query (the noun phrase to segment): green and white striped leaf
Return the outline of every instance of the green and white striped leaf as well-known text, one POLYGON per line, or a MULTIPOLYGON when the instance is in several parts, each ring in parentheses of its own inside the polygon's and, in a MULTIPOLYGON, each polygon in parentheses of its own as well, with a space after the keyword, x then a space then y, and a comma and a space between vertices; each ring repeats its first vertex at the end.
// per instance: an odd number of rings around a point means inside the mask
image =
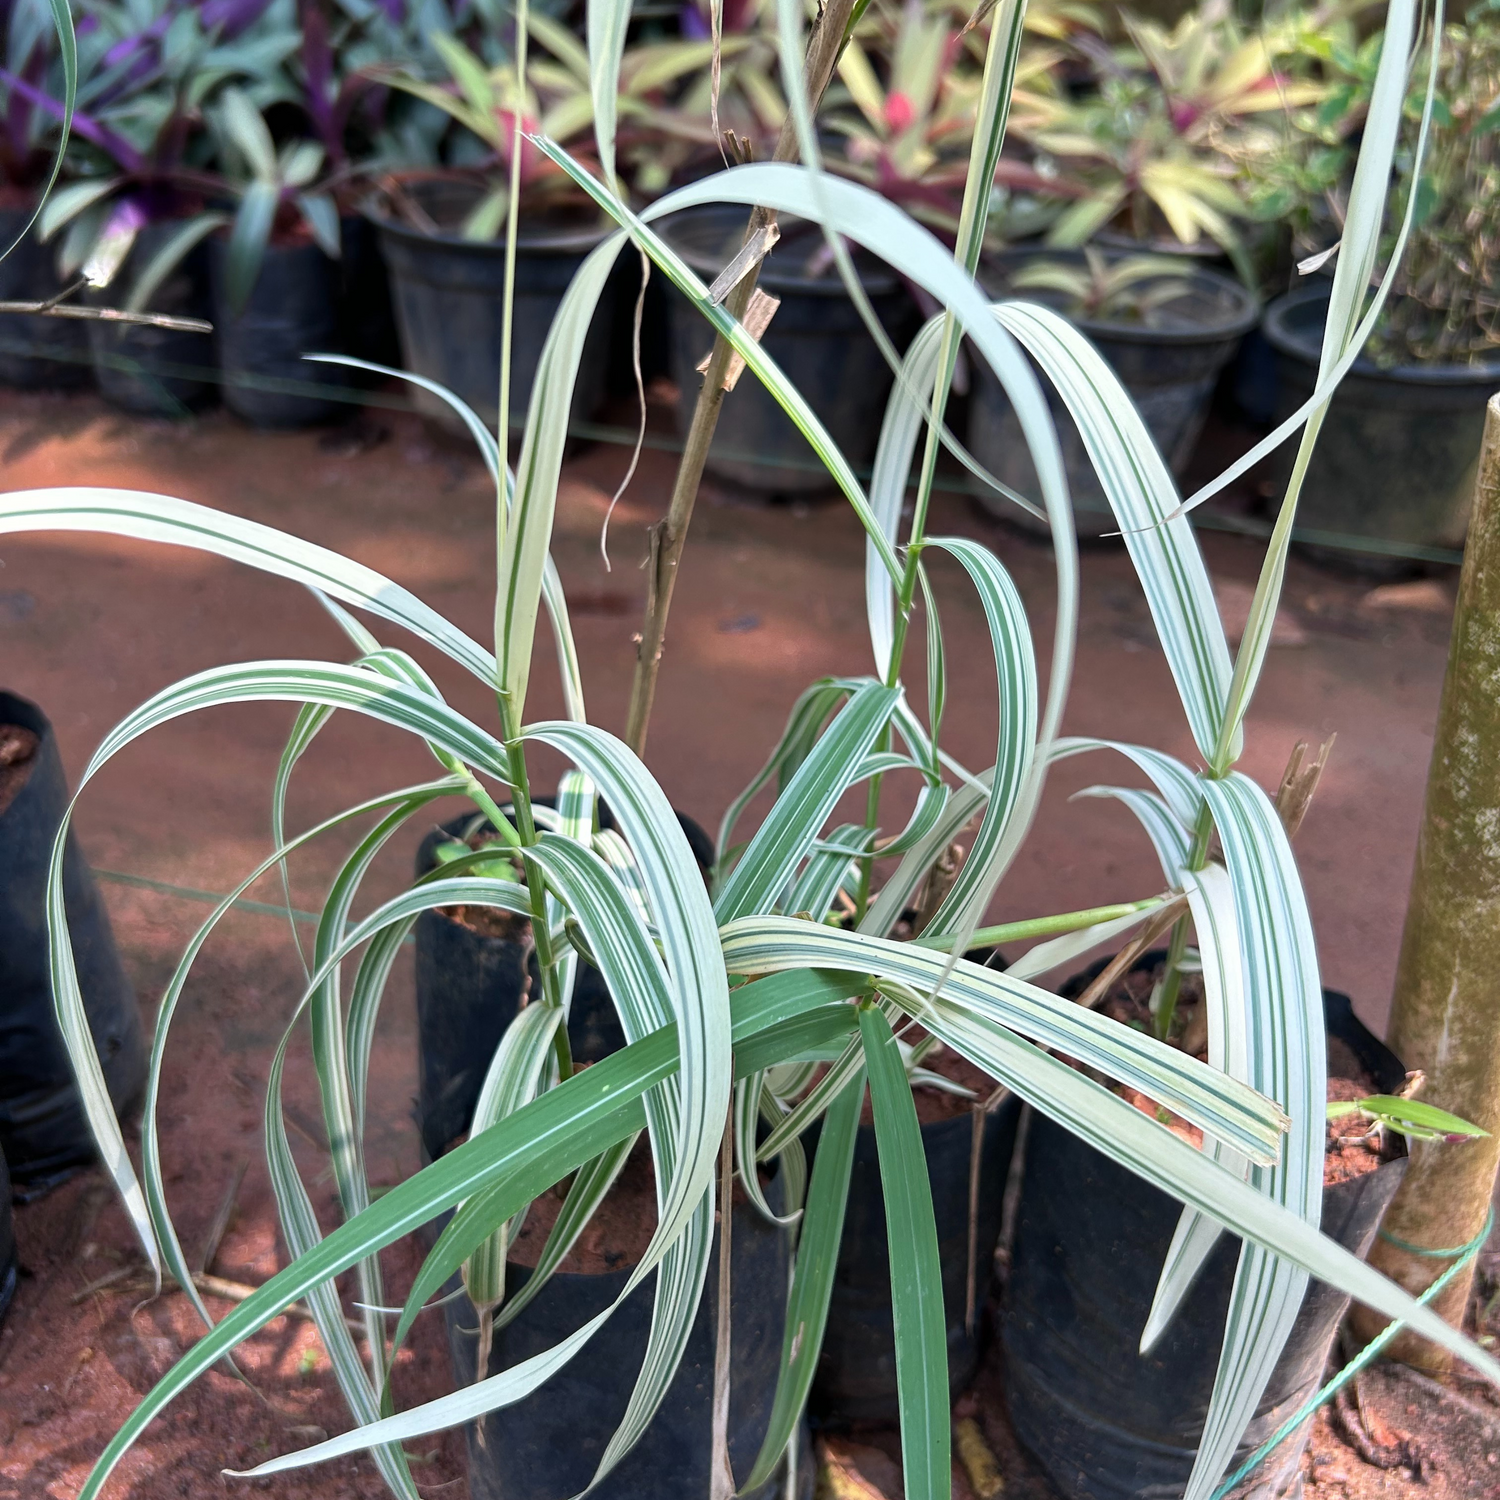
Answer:
POLYGON ((1038 694, 1035 662, 1025 608, 1010 576, 993 553, 978 543, 963 538, 932 538, 927 545, 947 551, 960 562, 978 591, 990 634, 999 694, 999 730, 989 796, 979 830, 953 887, 925 930, 936 936, 950 934, 979 920, 1004 870, 1002 851, 1015 848, 1020 840, 1007 838, 1035 760, 1037 744, 1038 694))
POLYGON ((615 142, 620 70, 632 8, 631 0, 588 0, 586 8, 587 45, 596 142, 606 181, 615 186, 615 142))
MULTIPOLYGON (((1238 772, 1222 780, 1203 778, 1202 787, 1220 837, 1241 943, 1247 1080, 1286 1109, 1292 1124, 1280 1163, 1251 1169, 1251 1185, 1315 1229, 1321 1217, 1326 1100, 1326 1049, 1321 986, 1309 914, 1289 843, 1275 808, 1259 787, 1238 772)), ((1206 1500, 1229 1464, 1291 1330, 1307 1286, 1307 1272, 1265 1246, 1247 1242, 1241 1254, 1214 1391, 1188 1490, 1188 1500, 1206 1500)))
POLYGON ((1053 310, 1021 301, 996 304, 995 316, 1037 360, 1076 423, 1096 475, 1116 517, 1141 583, 1196 742, 1204 757, 1212 757, 1218 744, 1232 668, 1217 605, 1192 525, 1181 512, 1179 492, 1148 428, 1114 370, 1080 331, 1053 310))
MULTIPOLYGON (((495 612, 495 633, 502 699, 511 724, 519 726, 524 711, 539 604, 549 575, 551 538, 559 479, 575 382, 588 330, 624 238, 613 234, 591 252, 574 276, 554 318, 537 367, 500 556, 495 612)), ((577 682, 577 665, 570 630, 557 634, 565 684, 577 682)), ((567 615, 554 612, 555 623, 567 615)), ((581 691, 576 706, 581 719, 581 691)))
MULTIPOLYGON (((506 1027, 485 1076, 473 1113, 470 1132, 476 1134, 530 1102, 544 1088, 547 1065, 552 1059, 553 1040, 563 1017, 561 1009, 543 1002, 526 1006, 506 1027)), ((519 1231, 525 1210, 502 1225, 472 1254, 463 1269, 463 1283, 470 1300, 484 1313, 503 1300, 505 1292, 505 1263, 509 1245, 519 1231)))
POLYGON ((855 1145, 865 1090, 862 1081, 842 1094, 828 1112, 819 1138, 807 1208, 801 1227, 783 1337, 780 1371, 766 1434, 750 1474, 741 1489, 751 1492, 769 1479, 794 1436, 809 1393, 823 1338, 844 1220, 855 1145))
MULTIPOLYGON (((586 722, 581 670, 567 605, 559 573, 549 552, 543 567, 542 596, 551 622, 566 713, 571 720, 586 722)), ((403 370, 342 355, 311 354, 303 356, 310 361, 357 368, 417 385, 445 402, 460 418, 478 447, 492 481, 501 482, 501 454, 498 441, 475 411, 451 390, 437 382, 403 370)), ((507 506, 514 505, 515 479, 508 469, 503 472, 507 506)))
POLYGON ((902 1057, 885 1016, 877 1007, 860 1009, 860 1031, 867 1068, 886 1212, 905 1495, 912 1500, 943 1500, 951 1494, 951 1433, 946 1321, 935 1218, 920 1128, 902 1057))
MULTIPOLYGON (((510 1185, 515 1209, 640 1126, 641 1112, 630 1104, 674 1067, 680 1042, 669 1028, 596 1064, 385 1194, 357 1219, 334 1230, 311 1252, 267 1282, 186 1353, 137 1407, 106 1446, 78 1499, 96 1500, 104 1483, 148 1423, 195 1378, 309 1290, 448 1208, 500 1181, 510 1185)), ((1107 1154, 1186 1202, 1214 1213, 1233 1231, 1266 1245, 1390 1317, 1406 1319, 1417 1332, 1440 1343, 1493 1380, 1500 1381, 1500 1364, 1398 1288, 1276 1203, 1261 1196, 1098 1084, 1022 1042, 1014 1043, 1031 1065, 1015 1072, 1014 1091, 1098 1143, 1107 1154), (1045 1104, 1030 1069, 1047 1079, 1045 1104), (1102 1132, 1091 1121, 1096 1113, 1105 1117, 1102 1132)), ((753 1016, 759 984, 736 992, 736 1040, 773 1024, 771 1004, 753 1016)), ((430 1430, 420 1408, 401 1419, 402 1436, 430 1430)), ((360 1432, 336 1441, 349 1452, 391 1432, 360 1432)), ((782 990, 776 997, 814 1003, 815 995, 782 990)))
MULTIPOLYGON (((1251 1075, 1244 975, 1233 889, 1224 867, 1211 863, 1199 872, 1184 871, 1186 889, 1198 941, 1207 1018, 1209 1064, 1247 1081, 1251 1075)), ((1222 1232, 1215 1222, 1186 1209, 1175 1231, 1141 1339, 1141 1353, 1148 1353, 1169 1325, 1222 1232)), ((1211 1144, 1217 1160, 1244 1178, 1249 1176, 1249 1163, 1223 1148, 1211 1144)))
POLYGON ((717 920, 722 923, 774 904, 821 829, 887 723, 900 696, 899 690, 872 681, 860 687, 803 761, 746 850, 719 888, 714 908, 717 920))
POLYGON ((782 734, 765 763, 750 783, 729 805, 720 823, 716 844, 717 860, 722 866, 729 848, 729 841, 740 816, 755 796, 773 777, 777 778, 778 790, 783 790, 819 736, 825 724, 840 703, 854 690, 852 682, 826 677, 806 688, 795 701, 782 734))
POLYGON ((149 1209, 124 1144, 98 1061, 78 985, 61 889, 61 851, 77 800, 93 777, 118 751, 152 728, 198 709, 245 701, 294 701, 350 708, 416 733, 460 756, 495 769, 504 753, 498 742, 440 703, 365 669, 315 662, 262 662, 209 670, 179 682, 143 704, 111 731, 88 763, 59 829, 49 879, 48 899, 50 962, 56 1013, 78 1081, 85 1114, 103 1158, 156 1274, 160 1275, 160 1257, 149 1209))
POLYGON ((50 531, 99 533, 196 548, 305 585, 406 628, 464 666, 488 686, 496 681, 494 659, 481 647, 413 595, 374 570, 277 529, 190 502, 144 492, 93 487, 74 487, 11 492, 0 496, 0 535, 50 531))
POLYGON ((815 844, 785 903, 786 913, 796 915, 807 914, 815 921, 822 921, 827 915, 839 889, 856 856, 866 853, 874 832, 858 823, 841 826, 815 844))
POLYGON ((618 1178, 639 1138, 638 1134, 624 1138, 580 1169, 575 1176, 541 1254, 523 1286, 508 1298, 495 1317, 495 1329, 503 1328, 521 1312, 545 1286, 584 1230, 618 1178))
MULTIPOLYGON (((1260 1162, 1276 1158, 1285 1121, 1279 1108, 1246 1086, 1157 1041, 993 969, 914 945, 775 916, 741 918, 720 930, 726 966, 736 973, 754 975, 801 967, 830 968, 894 981, 920 994, 927 993, 952 962, 942 997, 949 1004, 1060 1052, 1142 1092, 1260 1162)), ((917 1019, 949 1040, 923 1013, 917 1019)))
POLYGON ((887 880, 860 925, 860 930, 885 937, 898 921, 925 879, 934 862, 948 847, 986 803, 993 774, 992 768, 954 790, 934 827, 906 853, 897 869, 887 880))
MULTIPOLYGON (((1399 141, 1408 83, 1408 66, 1419 14, 1417 0, 1388 0, 1381 55, 1362 132, 1333 279, 1318 376, 1287 487, 1268 546, 1235 663, 1220 740, 1209 765, 1222 774, 1233 761, 1239 730, 1264 664, 1279 601, 1300 492, 1324 416, 1337 385, 1370 335, 1395 278, 1390 272, 1400 262, 1421 195, 1411 192, 1386 274, 1378 282, 1362 319, 1385 223, 1391 171, 1399 141)), ((1429 48, 1429 73, 1414 156, 1419 167, 1423 157, 1437 90, 1440 47, 1429 48)), ((1443 0, 1435 0, 1432 20, 1434 37, 1442 33, 1443 0)))

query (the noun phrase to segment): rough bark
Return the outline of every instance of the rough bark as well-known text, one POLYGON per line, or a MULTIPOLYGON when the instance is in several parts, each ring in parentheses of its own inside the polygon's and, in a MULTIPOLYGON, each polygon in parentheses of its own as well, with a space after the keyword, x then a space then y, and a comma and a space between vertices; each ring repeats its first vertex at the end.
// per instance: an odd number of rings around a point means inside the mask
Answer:
MULTIPOLYGON (((1410 1166, 1384 1223, 1384 1233, 1414 1245, 1440 1249, 1465 1245, 1483 1228, 1500 1164, 1500 399, 1497 395, 1489 406, 1403 939, 1388 1042, 1400 1058, 1429 1077, 1421 1098, 1490 1130, 1490 1138, 1458 1143, 1414 1143, 1410 1166)), ((1412 1292, 1421 1293, 1453 1262, 1411 1254, 1381 1236, 1370 1262, 1412 1292)), ((1420 1338, 1404 1334, 1389 1347, 1390 1357, 1429 1371, 1447 1369, 1451 1357, 1420 1338)), ((1435 1307, 1450 1324, 1461 1325, 1472 1282, 1472 1270, 1461 1273, 1437 1299, 1435 1307)), ((1355 1310, 1356 1331, 1372 1337, 1384 1321, 1363 1308, 1355 1310)))

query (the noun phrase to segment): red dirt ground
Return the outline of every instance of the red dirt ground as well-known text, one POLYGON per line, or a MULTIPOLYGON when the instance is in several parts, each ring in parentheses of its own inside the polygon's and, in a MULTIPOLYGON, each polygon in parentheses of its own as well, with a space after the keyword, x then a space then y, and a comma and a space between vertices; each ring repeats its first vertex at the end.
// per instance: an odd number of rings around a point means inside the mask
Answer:
MULTIPOLYGON (((381 568, 483 640, 490 627, 493 496, 475 457, 409 416, 382 414, 328 433, 252 434, 220 412, 180 425, 126 419, 95 400, 6 393, 0 411, 5 488, 100 483, 177 494, 280 526, 381 568)), ((1348 990, 1378 1030, 1388 1003, 1444 659, 1452 579, 1444 577, 1386 608, 1367 602, 1368 585, 1294 561, 1288 575, 1286 645, 1272 651, 1250 727, 1243 769, 1273 789, 1295 738, 1340 738, 1298 845, 1329 983, 1348 990)), ((705 492, 680 583, 647 759, 678 805, 710 825, 761 762, 797 692, 817 675, 868 670, 859 528, 844 506, 756 507, 705 492)), ((74 782, 105 731, 149 695, 188 673, 231 660, 345 654, 340 636, 304 591, 204 555, 133 542, 52 534, 0 541, 0 679, 46 707, 74 782)), ((25 1277, 0 1343, 0 1498, 70 1500, 108 1435, 196 1329, 180 1294, 143 1306, 111 1289, 77 1295, 134 1253, 122 1214, 91 1176, 16 1214, 25 1277)), ((231 1280, 261 1281, 281 1257, 259 1140, 267 1063, 300 987, 300 970, 276 919, 237 912, 211 944, 185 994, 166 1063, 162 1131, 171 1199, 190 1253, 201 1241, 237 1166, 249 1162, 237 1213, 212 1269, 231 1280)), ((77 826, 96 866, 219 893, 268 852, 269 787, 292 707, 220 709, 167 725, 105 767, 82 800, 77 826)), ((258 1394, 216 1371, 174 1406, 123 1464, 109 1494, 139 1500, 236 1492, 244 1482, 214 1476, 346 1426, 341 1404, 307 1325, 280 1320, 252 1343, 242 1364, 258 1394)), ((555 553, 571 598, 592 719, 621 727, 642 593, 643 529, 664 503, 671 460, 651 451, 612 523, 613 573, 600 564, 598 529, 625 455, 599 446, 567 466, 555 553)), ((1083 618, 1067 730, 1153 744, 1191 760, 1193 750, 1128 559, 1108 546, 1083 557, 1083 618)), ((1054 774, 1037 829, 992 910, 995 921, 1154 893, 1163 880, 1125 809, 1070 793, 1127 774, 1123 761, 1072 759, 1054 774)), ((420 745, 346 715, 328 729, 293 781, 289 818, 296 829, 374 792, 433 774, 420 745)), ((375 1051, 369 1135, 373 1180, 390 1183, 417 1167, 410 955, 399 962, 375 1051)), ((933 559, 950 651, 946 745, 969 765, 989 764, 996 711, 981 612, 955 567, 933 559)), ((204 906, 134 888, 106 886, 118 937, 148 1016, 204 906)), ((980 536, 998 548, 1031 608, 1045 665, 1054 583, 1048 554, 946 494, 936 501, 935 531, 980 536)), ((351 1458, 311 1477, 266 1481, 273 1495, 323 1500, 381 1493, 371 1467, 351 1458)), ((1260 555, 1257 543, 1209 533, 1204 548, 1229 605, 1243 610, 1260 555)), ((446 1360, 434 1319, 398 1373, 403 1406, 445 1388, 446 1360)), ((423 1494, 466 1494, 456 1438, 414 1442, 423 1494)), ((451 702, 483 723, 492 721, 483 688, 417 647, 451 702)), ((343 847, 333 840, 298 863, 293 896, 312 907, 343 847)), ((401 886, 420 830, 378 860, 367 884, 371 902, 401 886)), ((561 704, 548 648, 538 653, 528 717, 556 716, 561 704)), ((313 1136, 317 1110, 305 1047, 289 1069, 288 1097, 313 1136)), ((388 1258, 393 1294, 413 1272, 413 1251, 402 1246, 388 1258)), ((310 1180, 323 1170, 315 1149, 297 1138, 310 1180)), ((332 1223, 327 1177, 312 1190, 332 1223)))

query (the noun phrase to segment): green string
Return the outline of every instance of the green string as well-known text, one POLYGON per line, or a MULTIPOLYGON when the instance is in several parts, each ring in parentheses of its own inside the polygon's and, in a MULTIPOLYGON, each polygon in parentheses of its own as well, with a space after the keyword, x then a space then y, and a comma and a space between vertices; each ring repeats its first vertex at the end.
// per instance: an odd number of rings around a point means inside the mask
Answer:
MULTIPOLYGON (((1392 1323, 1314 1395, 1230 1476, 1214 1493, 1212 1500, 1222 1500, 1278 1446, 1379 1355, 1384 1348, 1405 1326, 1405 1318, 1392 1323)), ((1411 1245, 1382 1231, 1379 1237, 1414 1255, 1431 1258, 1459 1257, 1416 1300, 1422 1305, 1428 1305, 1480 1251, 1494 1226, 1494 1211, 1492 1206, 1480 1232, 1465 1245, 1450 1249, 1437 1250, 1411 1245)))

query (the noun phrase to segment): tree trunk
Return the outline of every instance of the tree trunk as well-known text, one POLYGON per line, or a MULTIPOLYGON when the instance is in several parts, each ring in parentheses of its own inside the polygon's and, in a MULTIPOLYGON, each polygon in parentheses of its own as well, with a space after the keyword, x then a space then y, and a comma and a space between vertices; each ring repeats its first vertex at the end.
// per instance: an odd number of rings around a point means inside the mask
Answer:
MULTIPOLYGON (((1453 1261, 1414 1254, 1392 1240, 1437 1250, 1463 1246, 1483 1229, 1500 1165, 1500 395, 1490 400, 1425 801, 1424 816, 1405 924, 1388 1043, 1409 1067, 1424 1070, 1429 1081, 1420 1098, 1490 1130, 1489 1138, 1456 1143, 1413 1143, 1411 1162, 1369 1261, 1414 1294, 1423 1292, 1453 1261)), ((1418 1336, 1403 1334, 1388 1349, 1389 1356, 1420 1368, 1442 1371, 1451 1357, 1418 1336)), ((1461 1326, 1472 1283, 1472 1263, 1437 1298, 1435 1308, 1451 1325, 1461 1326)), ((1358 1307, 1353 1322, 1361 1337, 1372 1337, 1386 1321, 1358 1307)))

